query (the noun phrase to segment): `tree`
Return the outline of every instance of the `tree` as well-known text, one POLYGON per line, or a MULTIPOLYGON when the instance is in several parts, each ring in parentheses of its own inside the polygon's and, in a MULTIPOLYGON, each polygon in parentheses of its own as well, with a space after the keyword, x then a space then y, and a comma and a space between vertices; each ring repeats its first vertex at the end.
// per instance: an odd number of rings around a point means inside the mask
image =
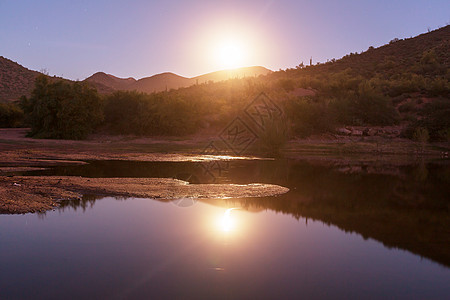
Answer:
POLYGON ((29 113, 29 122, 31 126, 30 136, 41 138, 84 139, 103 120, 102 105, 96 90, 83 83, 77 82, 73 83, 69 83, 65 81, 49 82, 47 76, 42 75, 37 77, 32 95, 30 99, 22 98, 22 105, 26 113, 29 113))

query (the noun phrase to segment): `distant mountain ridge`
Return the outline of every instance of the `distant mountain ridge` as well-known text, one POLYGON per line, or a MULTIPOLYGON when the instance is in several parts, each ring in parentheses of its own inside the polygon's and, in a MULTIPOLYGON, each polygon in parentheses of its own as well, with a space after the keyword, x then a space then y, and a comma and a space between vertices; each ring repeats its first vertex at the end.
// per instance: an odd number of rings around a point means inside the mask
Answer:
MULTIPOLYGON (((448 70, 450 66, 450 24, 439 29, 410 38, 393 40, 387 44, 376 48, 372 47, 360 54, 349 54, 340 59, 298 70, 303 74, 330 73, 340 72, 349 69, 353 70, 352 75, 362 75, 374 73, 387 74, 387 73, 398 74, 408 69, 421 60, 425 51, 433 51, 442 68, 448 70)), ((277 72, 273 72, 263 67, 250 67, 233 70, 226 70, 214 72, 194 77, 188 78, 171 73, 163 73, 137 80, 133 78, 119 78, 103 72, 98 72, 84 80, 96 87, 100 94, 108 94, 118 90, 135 90, 148 93, 180 88, 211 81, 225 80, 229 78, 257 76, 272 73, 276 78, 277 72)), ((30 70, 0 55, 0 102, 18 100, 21 95, 29 96, 34 86, 34 81, 39 72, 30 70)), ((58 80, 63 78, 54 78, 58 80)))
MULTIPOLYGON (((113 75, 102 72, 98 72, 83 80, 96 87, 99 93, 104 94, 109 94, 118 90, 136 90, 141 92, 150 93, 190 86, 194 84, 199 84, 211 81, 219 81, 238 77, 238 78, 254 76, 265 75, 273 71, 262 67, 249 67, 232 70, 223 70, 210 73, 191 78, 188 78, 168 72, 154 75, 137 80, 131 77, 127 78, 120 78, 113 75)), ((22 95, 30 96, 33 89, 36 77, 41 73, 24 67, 18 63, 0 55, 0 102, 4 102, 17 101, 22 95)), ((60 77, 49 77, 54 80, 68 80, 60 77)))
POLYGON ((229 70, 222 70, 190 78, 184 77, 173 73, 167 72, 147 77, 137 80, 133 78, 119 78, 112 75, 101 72, 96 73, 84 80, 92 84, 105 93, 117 90, 135 90, 141 92, 149 93, 181 88, 190 86, 194 84, 200 84, 212 81, 216 82, 226 80, 232 78, 252 77, 254 76, 265 75, 272 72, 271 70, 258 66, 247 67, 229 70))

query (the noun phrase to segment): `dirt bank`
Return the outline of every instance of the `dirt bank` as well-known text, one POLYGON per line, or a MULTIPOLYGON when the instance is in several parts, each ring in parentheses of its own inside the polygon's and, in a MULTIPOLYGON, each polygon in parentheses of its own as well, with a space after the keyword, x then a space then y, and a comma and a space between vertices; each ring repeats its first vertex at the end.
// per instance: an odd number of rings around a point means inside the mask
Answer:
MULTIPOLYGON (((235 159, 234 154, 218 141, 217 135, 211 134, 189 136, 182 139, 166 137, 147 137, 92 135, 88 140, 82 141, 38 139, 26 138, 27 129, 20 129, 0 129, 0 175, 16 171, 23 171, 29 168, 45 168, 55 166, 78 164, 83 164, 90 160, 118 160, 141 161, 201 161, 207 159, 201 154, 205 148, 212 141, 217 144, 221 155, 232 155, 226 159, 235 159)), ((346 164, 350 161, 385 161, 389 163, 398 163, 424 157, 431 158, 448 157, 450 143, 430 144, 423 147, 409 140, 397 138, 389 138, 377 136, 364 137, 324 135, 301 139, 291 140, 282 151, 284 157, 294 159, 298 158, 319 161, 327 160, 337 164, 342 163, 346 164)), ((244 158, 256 158, 250 153, 243 153, 244 158)))
POLYGON ((189 184, 184 181, 166 178, 88 178, 68 176, 64 177, 31 177, 19 176, 9 177, 1 176, 0 181, 0 213, 17 213, 42 212, 57 207, 60 200, 80 198, 83 194, 91 194, 112 196, 170 199, 189 198, 223 198, 260 197, 273 196, 286 193, 289 189, 277 185, 261 184, 240 185, 232 184, 189 184))

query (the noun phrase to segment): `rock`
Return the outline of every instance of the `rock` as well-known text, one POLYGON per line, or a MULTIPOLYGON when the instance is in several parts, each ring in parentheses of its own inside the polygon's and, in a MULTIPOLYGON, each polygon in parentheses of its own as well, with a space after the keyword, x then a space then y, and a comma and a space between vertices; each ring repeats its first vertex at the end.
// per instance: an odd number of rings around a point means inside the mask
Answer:
POLYGON ((360 130, 353 129, 351 132, 351 135, 354 136, 362 136, 363 134, 364 133, 360 130))
POLYGON ((339 128, 336 130, 339 134, 344 135, 349 135, 353 132, 345 128, 339 128))
POLYGON ((371 128, 366 128, 366 130, 364 132, 365 135, 368 136, 373 136, 377 135, 378 131, 377 129, 371 128))
POLYGON ((366 136, 368 136, 369 128, 365 128, 363 131, 363 135, 366 136))

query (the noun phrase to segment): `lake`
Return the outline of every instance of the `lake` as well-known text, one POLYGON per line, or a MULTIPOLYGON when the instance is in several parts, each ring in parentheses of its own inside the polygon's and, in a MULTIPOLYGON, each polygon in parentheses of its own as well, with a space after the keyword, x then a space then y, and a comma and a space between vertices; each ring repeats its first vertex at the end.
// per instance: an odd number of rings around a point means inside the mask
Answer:
POLYGON ((204 298, 235 299, 246 298, 279 299, 287 298, 326 299, 361 298, 445 299, 450 297, 450 169, 447 161, 417 161, 397 165, 374 162, 368 163, 288 160, 231 161, 219 174, 205 174, 202 163, 102 161, 80 166, 63 167, 25 173, 31 176, 36 175, 104 177, 175 177, 195 183, 213 181, 245 184, 254 182, 278 184, 291 188, 287 194, 276 197, 241 199, 181 199, 173 201, 164 200, 104 197, 88 195, 77 201, 66 201, 56 210, 44 214, 0 215, 0 299, 61 299, 98 298, 117 299, 204 298))

